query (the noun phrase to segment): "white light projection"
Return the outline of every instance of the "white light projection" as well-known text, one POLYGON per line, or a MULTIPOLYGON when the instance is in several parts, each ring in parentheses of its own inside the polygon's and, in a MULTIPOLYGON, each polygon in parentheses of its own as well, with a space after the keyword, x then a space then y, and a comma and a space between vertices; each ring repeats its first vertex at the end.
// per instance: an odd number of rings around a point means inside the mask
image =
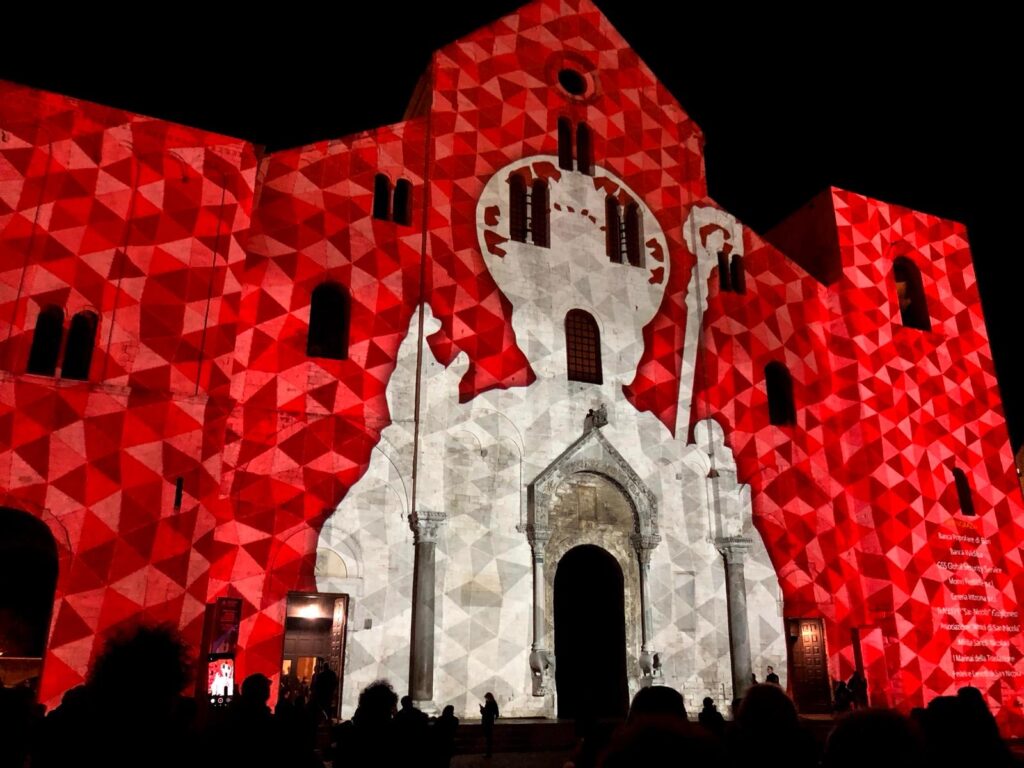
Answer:
MULTIPOLYGON (((484 692, 493 691, 505 716, 544 716, 556 713, 554 679, 537 680, 529 662, 532 649, 554 650, 551 585, 560 555, 576 544, 598 544, 614 554, 626 578, 627 671, 631 693, 652 680, 677 687, 694 707, 708 694, 724 708, 732 695, 724 568, 714 537, 744 535, 753 541, 746 568, 751 651, 755 670, 769 664, 784 670, 785 656, 778 584, 763 545, 750 520, 749 488, 737 482, 734 463, 718 424, 708 419, 695 430, 699 445, 685 445, 685 423, 677 440, 652 414, 638 412, 622 395, 643 353, 643 330, 660 306, 670 267, 666 240, 654 215, 620 179, 598 167, 592 175, 558 169, 556 157, 536 156, 506 166, 487 182, 477 205, 478 236, 485 263, 511 306, 516 340, 538 377, 530 386, 486 391, 467 403, 458 403, 458 384, 468 365, 464 356, 443 368, 411 332, 403 342, 387 394, 392 416, 363 478, 353 487, 320 532, 317 589, 353 594, 343 711, 350 716, 360 689, 375 678, 388 677, 401 692, 408 686, 413 547, 408 518, 411 509, 445 514, 437 540, 434 705, 453 704, 458 715, 474 717, 484 692), (644 521, 650 548, 648 638, 645 646, 634 534, 642 527, 635 516, 633 530, 559 520, 559 512, 528 502, 527 487, 555 468, 569 482, 580 467, 601 474, 606 466, 638 516, 641 491, 655 500, 644 521), (548 183, 550 248, 510 238, 509 179, 513 173, 548 183), (599 325, 603 384, 567 381, 564 318, 570 309, 585 309, 599 325), (608 259, 605 214, 609 194, 622 208, 639 202, 643 267, 608 259), (546 555, 542 581, 536 590, 529 533, 543 518, 551 539, 537 543, 546 555), (421 353, 417 499, 411 499, 417 355, 421 353), (588 412, 604 408, 608 423, 599 429, 585 429, 588 412), (650 653, 658 653, 660 669, 650 669, 650 653), (712 461, 719 478, 707 479, 712 461)), ((683 237, 698 258, 698 279, 690 282, 679 418, 688 419, 698 332, 708 277, 724 241, 742 250, 742 230, 732 218, 711 207, 692 209, 683 237)), ((423 339, 438 326, 426 310, 423 339)), ((542 223, 530 220, 525 239, 542 223)))

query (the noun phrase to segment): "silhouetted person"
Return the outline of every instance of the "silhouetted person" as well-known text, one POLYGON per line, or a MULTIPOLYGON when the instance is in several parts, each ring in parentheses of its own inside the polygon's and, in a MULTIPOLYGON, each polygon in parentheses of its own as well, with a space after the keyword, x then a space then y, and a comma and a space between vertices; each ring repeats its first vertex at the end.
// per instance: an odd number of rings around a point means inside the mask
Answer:
POLYGON ((632 721, 639 717, 648 715, 665 716, 686 720, 687 715, 683 698, 679 692, 668 686, 648 686, 639 690, 635 695, 631 704, 627 720, 632 721))
POLYGON ((449 705, 444 707, 441 716, 436 719, 431 728, 433 740, 435 763, 438 768, 448 768, 454 753, 454 742, 459 720, 454 714, 454 707, 449 705))
POLYGON ((493 733, 495 720, 499 717, 499 711, 498 706, 492 692, 485 693, 485 703, 479 707, 482 721, 482 725, 486 747, 486 756, 491 758, 493 749, 493 733))
POLYGON ((703 700, 703 707, 698 716, 698 722, 702 726, 710 733, 719 738, 724 737, 725 727, 725 721, 723 716, 717 709, 711 697, 705 697, 703 700))
POLYGON ((629 721, 614 734, 608 747, 598 764, 602 768, 675 768, 682 766, 689 768, 719 768, 722 764, 721 750, 715 739, 701 729, 695 727, 686 721, 671 716, 645 715, 633 721, 629 721))
POLYGON ((299 740, 286 745, 284 731, 280 721, 273 717, 267 704, 270 696, 270 680, 262 674, 256 673, 245 678, 237 696, 219 721, 209 729, 203 741, 201 765, 216 768, 227 766, 244 766, 248 768, 275 768, 282 765, 314 765, 311 750, 304 750, 299 740))
POLYGON ((868 697, 867 684, 863 675, 859 670, 855 670, 847 682, 852 707, 856 709, 868 707, 868 697))
POLYGON ((335 741, 334 764, 338 766, 388 766, 400 764, 395 735, 394 720, 398 699, 389 681, 377 680, 361 691, 356 712, 350 720, 335 728, 335 741))
POLYGON ((849 690, 846 683, 841 680, 835 683, 833 705, 833 709, 837 714, 841 714, 847 712, 851 709, 851 698, 849 690))
POLYGON ((1008 749, 999 734, 994 721, 978 689, 962 690, 958 695, 937 697, 930 702, 925 713, 925 735, 929 764, 942 768, 949 766, 976 765, 997 768, 1014 764, 1008 749))
POLYGON ((616 731, 598 765, 610 768, 623 768, 635 766, 650 766, 654 768, 685 765, 689 768, 717 767, 721 765, 721 757, 716 739, 703 729, 693 726, 687 719, 683 698, 679 692, 668 686, 650 686, 639 690, 632 701, 626 723, 616 731))
POLYGON ((610 739, 613 734, 609 729, 603 728, 595 716, 583 716, 576 719, 577 745, 572 758, 566 765, 575 768, 596 768, 599 757, 608 745, 610 739))
POLYGON ((93 665, 86 684, 66 693, 60 706, 46 718, 33 754, 33 768, 68 768, 72 766, 136 767, 141 764, 163 768, 175 768, 192 762, 182 718, 178 716, 180 693, 188 682, 191 665, 187 647, 174 628, 139 626, 112 637, 93 665))
POLYGON ((817 749, 812 737, 800 726, 794 704, 779 686, 766 684, 750 687, 743 699, 736 715, 731 745, 734 766, 753 766, 763 764, 766 750, 774 752, 784 745, 786 756, 785 764, 790 768, 810 768, 816 764, 817 749))
POLYGON ((0 685, 0 731, 3 735, 0 739, 0 768, 22 768, 30 746, 30 740, 43 721, 41 709, 35 702, 32 689, 26 686, 6 687, 0 685))
POLYGON ((865 709, 847 715, 839 719, 828 739, 822 764, 826 768, 924 768, 923 746, 919 735, 908 719, 895 711, 879 709, 865 709))
POLYGON ((771 684, 780 685, 780 679, 778 675, 774 672, 773 666, 769 665, 767 667, 767 672, 765 680, 766 684, 771 684))
POLYGON ((306 706, 307 724, 314 749, 318 755, 325 756, 329 753, 332 739, 331 732, 333 725, 333 718, 336 711, 335 704, 335 694, 338 684, 338 677, 323 658, 318 658, 315 671, 309 687, 309 699, 306 706))
POLYGON ((394 718, 394 727, 399 748, 402 753, 402 762, 410 765, 418 761, 421 765, 424 761, 424 756, 430 749, 429 732, 429 717, 419 709, 414 706, 410 696, 406 695, 401 698, 401 707, 394 718))

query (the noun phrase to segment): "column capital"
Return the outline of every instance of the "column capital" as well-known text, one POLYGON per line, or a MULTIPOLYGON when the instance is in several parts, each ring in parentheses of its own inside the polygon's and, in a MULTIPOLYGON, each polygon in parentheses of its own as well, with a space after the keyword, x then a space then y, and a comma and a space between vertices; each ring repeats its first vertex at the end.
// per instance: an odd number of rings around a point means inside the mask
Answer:
POLYGON ((421 510, 417 510, 409 517, 409 525, 414 534, 414 544, 427 543, 435 543, 440 525, 445 521, 447 516, 444 512, 421 510))
POLYGON ((717 549, 726 561, 727 564, 742 563, 745 558, 747 552, 751 549, 753 542, 750 538, 742 536, 735 536, 731 537, 722 537, 715 540, 715 545, 717 549))
POLYGON ((640 561, 644 564, 649 563, 651 551, 661 542, 661 537, 657 534, 649 534, 635 533, 631 536, 631 540, 635 548, 640 561))
POLYGON ((541 552, 551 538, 552 532, 550 527, 543 525, 536 525, 531 523, 526 526, 526 532, 528 540, 531 546, 535 551, 540 550, 541 552))

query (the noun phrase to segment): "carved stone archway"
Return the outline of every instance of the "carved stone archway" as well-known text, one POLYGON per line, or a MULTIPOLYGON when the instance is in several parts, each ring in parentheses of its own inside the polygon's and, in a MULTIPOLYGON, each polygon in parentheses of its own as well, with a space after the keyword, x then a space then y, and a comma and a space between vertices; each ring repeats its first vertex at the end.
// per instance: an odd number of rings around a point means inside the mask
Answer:
POLYGON ((527 534, 533 554, 534 587, 533 640, 530 659, 534 696, 545 696, 553 691, 554 660, 551 651, 553 582, 558 561, 569 549, 582 544, 592 544, 607 550, 618 560, 624 576, 626 618, 634 633, 627 633, 628 675, 633 689, 649 684, 653 675, 655 654, 651 644, 653 633, 648 577, 651 550, 659 543, 657 499, 629 464, 600 431, 601 421, 595 418, 589 421, 587 430, 527 486, 527 534), (586 504, 579 502, 566 504, 566 495, 582 487, 594 489, 594 524, 567 520, 567 509, 579 511, 586 504), (552 565, 545 573, 545 561, 552 565))

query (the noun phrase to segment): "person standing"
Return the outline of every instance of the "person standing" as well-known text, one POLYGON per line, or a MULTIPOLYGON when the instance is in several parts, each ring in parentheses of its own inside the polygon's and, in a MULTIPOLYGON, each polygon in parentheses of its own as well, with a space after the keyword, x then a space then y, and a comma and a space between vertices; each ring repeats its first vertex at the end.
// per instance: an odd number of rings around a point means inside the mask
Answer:
POLYGON ((479 707, 482 719, 482 724, 486 746, 486 757, 491 757, 493 748, 493 732, 495 720, 499 717, 499 710, 495 699, 492 692, 485 693, 485 703, 479 707))
POLYGON ((767 668, 767 673, 766 677, 765 682, 769 684, 780 685, 780 679, 778 675, 774 672, 773 666, 769 665, 767 668))

